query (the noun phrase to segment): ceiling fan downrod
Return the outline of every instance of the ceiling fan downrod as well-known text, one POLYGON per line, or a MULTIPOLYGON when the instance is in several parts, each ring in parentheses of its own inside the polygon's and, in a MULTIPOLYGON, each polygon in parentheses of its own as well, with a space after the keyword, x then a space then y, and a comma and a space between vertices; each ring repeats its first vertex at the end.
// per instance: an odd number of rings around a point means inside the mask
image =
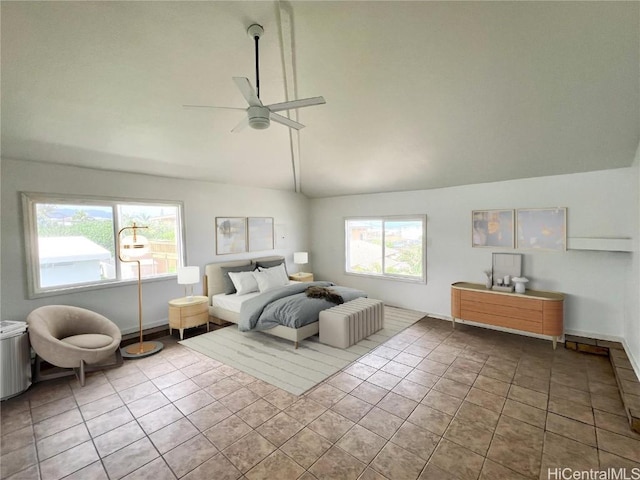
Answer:
POLYGON ((259 99, 260 97, 260 89, 259 66, 259 40, 264 31, 263 27, 258 24, 252 24, 247 31, 250 37, 254 39, 255 47, 255 58, 256 80, 256 94, 259 99))

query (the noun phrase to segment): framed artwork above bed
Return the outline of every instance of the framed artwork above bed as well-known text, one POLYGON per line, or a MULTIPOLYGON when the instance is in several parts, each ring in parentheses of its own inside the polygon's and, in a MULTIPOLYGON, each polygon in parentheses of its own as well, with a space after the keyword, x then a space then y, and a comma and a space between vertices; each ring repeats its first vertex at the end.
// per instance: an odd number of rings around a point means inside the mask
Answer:
POLYGON ((271 217, 248 217, 248 250, 251 252, 269 250, 274 250, 274 219, 271 217))
POLYGON ((216 217, 216 255, 239 253, 247 252, 247 223, 245 217, 216 217))

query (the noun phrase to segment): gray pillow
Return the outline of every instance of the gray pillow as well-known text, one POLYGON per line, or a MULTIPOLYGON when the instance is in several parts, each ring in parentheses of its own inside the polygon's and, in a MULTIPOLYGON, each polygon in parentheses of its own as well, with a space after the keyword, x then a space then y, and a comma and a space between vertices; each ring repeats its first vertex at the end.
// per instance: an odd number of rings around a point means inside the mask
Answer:
POLYGON ((231 279, 228 274, 230 272, 235 272, 252 271, 256 269, 256 265, 250 264, 249 265, 228 267, 220 267, 223 275, 223 281, 225 289, 224 293, 228 295, 236 293, 236 289, 231 279))
POLYGON ((286 264, 284 259, 278 259, 280 260, 261 261, 257 261, 256 264, 256 268, 260 267, 265 268, 271 268, 277 266, 281 264, 284 264, 285 272, 286 272, 288 277, 288 272, 286 268, 286 264))

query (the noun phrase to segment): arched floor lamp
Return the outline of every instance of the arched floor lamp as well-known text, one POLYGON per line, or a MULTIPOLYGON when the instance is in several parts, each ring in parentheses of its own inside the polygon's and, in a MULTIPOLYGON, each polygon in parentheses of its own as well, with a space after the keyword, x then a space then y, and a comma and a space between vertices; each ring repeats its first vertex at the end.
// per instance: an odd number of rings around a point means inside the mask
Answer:
POLYGON ((139 258, 149 252, 149 242, 144 236, 136 234, 138 229, 145 229, 149 227, 138 227, 134 221, 133 226, 121 228, 117 236, 118 243, 117 248, 118 252, 118 256, 121 262, 137 263, 138 289, 138 305, 139 327, 139 342, 125 347, 121 348, 122 357, 130 359, 135 358, 140 358, 152 355, 162 350, 163 344, 157 341, 143 342, 142 305, 141 274, 141 264, 139 258), (127 235, 120 241, 121 233, 126 230, 133 230, 132 235, 127 235))

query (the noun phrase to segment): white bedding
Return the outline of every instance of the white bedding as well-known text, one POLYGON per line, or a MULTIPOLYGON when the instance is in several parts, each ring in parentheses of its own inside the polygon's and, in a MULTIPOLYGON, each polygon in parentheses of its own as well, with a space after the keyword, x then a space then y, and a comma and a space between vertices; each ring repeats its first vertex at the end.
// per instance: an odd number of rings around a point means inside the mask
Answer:
POLYGON ((212 306, 222 308, 234 312, 239 313, 243 302, 247 300, 255 297, 261 294, 259 292, 254 292, 243 295, 232 294, 228 295, 223 293, 212 296, 212 306))
MULTIPOLYGON (((228 295, 223 293, 214 295, 212 297, 212 306, 222 308, 236 313, 240 313, 241 307, 244 302, 261 294, 259 292, 254 292, 242 295, 232 294, 228 295)), ((296 281, 290 281, 289 284, 300 283, 296 281)))

